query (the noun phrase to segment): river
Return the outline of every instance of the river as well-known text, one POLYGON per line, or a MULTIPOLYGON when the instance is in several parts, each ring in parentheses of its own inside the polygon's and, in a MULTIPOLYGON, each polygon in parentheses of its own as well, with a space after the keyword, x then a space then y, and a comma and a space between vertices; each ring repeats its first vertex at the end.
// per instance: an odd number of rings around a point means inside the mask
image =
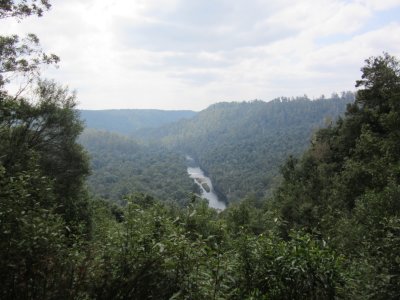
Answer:
MULTIPOLYGON (((226 209, 226 205, 222 200, 221 202, 215 192, 210 178, 206 176, 203 171, 200 167, 192 167, 194 166, 186 168, 189 175, 200 188, 201 190, 201 197, 207 199, 210 207, 220 210, 226 209)), ((193 161, 193 159, 187 156, 188 161, 193 161)))

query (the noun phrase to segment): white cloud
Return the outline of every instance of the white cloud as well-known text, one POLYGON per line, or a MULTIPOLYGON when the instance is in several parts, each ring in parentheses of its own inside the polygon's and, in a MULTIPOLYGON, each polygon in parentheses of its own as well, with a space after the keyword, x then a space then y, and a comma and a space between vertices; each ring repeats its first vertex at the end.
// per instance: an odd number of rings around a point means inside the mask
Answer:
POLYGON ((117 1, 93 0, 55 0, 51 11, 42 18, 29 18, 18 24, 9 20, 0 23, 0 30, 4 33, 14 33, 34 32, 38 34, 46 51, 57 53, 62 59, 59 70, 48 69, 45 74, 78 90, 78 98, 83 108, 128 108, 201 109, 216 101, 261 99, 268 100, 278 96, 293 96, 307 94, 311 97, 352 88, 365 58, 387 51, 393 55, 400 55, 400 23, 392 16, 400 11, 400 1, 357 0, 353 1, 329 0, 316 1, 306 0, 299 1, 225 0, 121 0, 117 1), (391 11, 392 19, 385 14, 391 11))
POLYGON ((397 6, 399 6, 400 2, 399 0, 356 0, 355 2, 363 5, 375 10, 383 10, 393 8, 397 6))

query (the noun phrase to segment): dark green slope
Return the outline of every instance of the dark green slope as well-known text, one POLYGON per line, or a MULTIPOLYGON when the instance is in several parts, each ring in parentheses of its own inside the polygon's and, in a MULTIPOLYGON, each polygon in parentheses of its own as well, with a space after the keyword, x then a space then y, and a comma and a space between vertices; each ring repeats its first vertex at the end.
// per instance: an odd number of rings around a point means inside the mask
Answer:
POLYGON ((160 141, 170 148, 193 156, 211 177, 220 193, 226 195, 228 201, 235 201, 250 194, 262 197, 273 185, 280 166, 289 154, 299 155, 308 145, 312 132, 326 123, 335 119, 345 111, 347 104, 353 101, 353 93, 344 93, 341 98, 310 100, 306 98, 297 98, 293 100, 282 98, 269 102, 257 101, 237 103, 218 103, 200 112, 191 119, 185 120, 156 129, 141 130, 135 133, 135 137, 147 140, 160 141))
POLYGON ((86 129, 80 138, 80 143, 86 148, 89 153, 91 160, 92 175, 88 179, 89 186, 95 194, 107 199, 120 202, 125 195, 137 192, 143 192, 160 199, 175 201, 182 203, 188 200, 188 193, 197 191, 194 183, 188 176, 186 169, 185 158, 164 147, 155 145, 147 146, 141 145, 129 138, 112 133, 99 131, 91 129, 86 129))
POLYGON ((127 135, 142 128, 153 128, 181 120, 181 119, 190 118, 197 114, 196 112, 187 110, 180 110, 172 111, 149 109, 115 109, 111 110, 80 110, 81 117, 85 122, 87 128, 109 131, 121 134, 127 135))

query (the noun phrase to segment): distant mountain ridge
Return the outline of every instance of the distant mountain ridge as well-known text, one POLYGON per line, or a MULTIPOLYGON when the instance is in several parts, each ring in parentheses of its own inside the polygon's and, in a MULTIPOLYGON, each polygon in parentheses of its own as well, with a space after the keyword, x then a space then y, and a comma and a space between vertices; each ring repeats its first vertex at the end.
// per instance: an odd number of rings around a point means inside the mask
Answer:
POLYGON ((196 115, 196 112, 188 110, 171 110, 145 109, 113 109, 111 110, 80 110, 81 119, 84 120, 86 127, 93 129, 113 132, 125 135, 129 135, 138 130, 145 128, 155 128, 184 119, 190 118, 196 115))

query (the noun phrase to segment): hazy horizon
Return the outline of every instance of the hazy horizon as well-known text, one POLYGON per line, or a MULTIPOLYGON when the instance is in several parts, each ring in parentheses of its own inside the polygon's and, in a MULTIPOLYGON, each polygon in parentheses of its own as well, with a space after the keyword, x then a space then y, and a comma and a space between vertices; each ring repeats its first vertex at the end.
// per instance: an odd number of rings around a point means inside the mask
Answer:
MULTIPOLYGON (((186 109, 184 108, 180 109, 168 108, 164 109, 156 108, 145 108, 147 107, 139 108, 120 108, 116 107, 106 108, 93 108, 95 109, 88 108, 84 108, 78 107, 78 110, 93 111, 102 111, 109 110, 107 111, 124 110, 141 110, 164 111, 187 111, 200 112, 215 104, 224 103, 241 103, 245 102, 249 103, 255 101, 269 102, 282 97, 287 97, 283 95, 284 96, 275 97, 277 98, 267 100, 261 99, 242 100, 232 101, 227 100, 225 101, 219 101, 212 103, 201 109, 196 110, 192 109, 186 109)), ((327 99, 331 98, 332 94, 336 93, 340 96, 340 92, 333 92, 329 95, 324 95, 326 99, 327 99)), ((306 95, 311 101, 317 100, 321 99, 322 94, 321 96, 311 98, 306 95)), ((299 95, 294 97, 293 98, 293 99, 304 96, 305 95, 299 95)), ((353 91, 349 91, 351 92, 355 92, 355 90, 353 91)), ((341 91, 341 92, 345 92, 346 91, 341 91)))
POLYGON ((45 51, 55 53, 61 57, 60 68, 47 68, 44 72, 45 77, 52 78, 78 92, 79 109, 139 109, 190 110, 199 111, 216 102, 246 101, 257 99, 268 101, 280 96, 293 97, 306 94, 311 99, 324 95, 328 97, 334 92, 354 90, 355 81, 360 78, 360 70, 366 58, 387 52, 400 57, 400 2, 396 0, 310 1, 248 1, 204 0, 200 1, 166 0, 122 0, 114 2, 103 0, 52 0, 52 9, 41 18, 28 18, 19 23, 12 19, 3 20, 0 29, 5 34, 23 34, 29 32, 37 34, 45 51))

